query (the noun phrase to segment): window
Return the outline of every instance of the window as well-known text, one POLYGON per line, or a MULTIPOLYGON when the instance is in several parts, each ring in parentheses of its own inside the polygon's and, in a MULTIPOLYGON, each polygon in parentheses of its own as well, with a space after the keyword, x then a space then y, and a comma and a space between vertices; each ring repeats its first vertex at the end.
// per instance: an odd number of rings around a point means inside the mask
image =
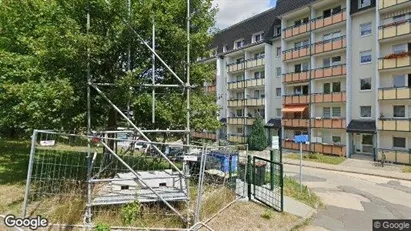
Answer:
POLYGON ((336 57, 328 58, 323 59, 323 67, 328 67, 338 65, 342 64, 341 63, 341 56, 334 56, 336 57))
POLYGON ((245 60, 242 58, 238 58, 237 60, 236 58, 236 63, 239 64, 243 62, 245 60))
POLYGON ((364 36, 370 35, 372 32, 372 24, 370 21, 369 23, 361 24, 360 27, 361 34, 362 38, 364 36))
POLYGON ((254 90, 254 98, 260 98, 260 90, 254 90))
POLYGON ((371 5, 371 0, 359 0, 359 9, 364 8, 371 5))
POLYGON ((330 67, 331 65, 331 60, 328 58, 324 59, 323 60, 323 67, 330 67))
POLYGON ((236 75, 236 81, 238 82, 243 80, 244 79, 242 75, 238 75, 237 77, 236 75))
POLYGON ((281 54, 281 47, 277 47, 276 54, 276 55, 278 58, 281 54))
POLYGON ((295 73, 297 73, 304 72, 309 70, 309 63, 305 63, 301 64, 296 64, 294 67, 295 73))
POLYGON ((371 90, 372 85, 371 82, 371 78, 363 78, 365 79, 360 79, 360 89, 363 90, 371 90))
POLYGON ((397 87, 396 88, 400 87, 404 87, 406 86, 405 75, 396 75, 398 76, 393 76, 393 87, 397 87))
POLYGON ((323 40, 325 41, 341 37, 341 31, 336 31, 336 32, 325 34, 323 36, 323 40))
POLYGON ((341 83, 339 82, 333 82, 332 85, 332 92, 341 92, 341 83))
POLYGON ((371 50, 367 50, 369 51, 364 51, 360 52, 360 60, 361 64, 371 63, 372 59, 371 50))
POLYGON ((399 54, 407 51, 407 44, 400 44, 398 45, 394 45, 393 48, 393 53, 395 54, 399 54))
POLYGON ((308 23, 309 19, 307 16, 306 18, 304 18, 300 20, 295 21, 294 26, 300 26, 300 25, 308 23))
POLYGON ((227 52, 228 50, 228 45, 224 45, 223 48, 223 52, 227 52))
POLYGON ((276 111, 276 113, 277 117, 281 117, 281 108, 277 108, 276 111))
POLYGON ((236 112, 236 117, 242 117, 243 115, 243 110, 241 109, 237 109, 236 112))
POLYGON ((280 36, 281 34, 281 26, 279 26, 275 28, 274 36, 280 36))
POLYGON ((360 106, 360 117, 367 118, 371 118, 371 106, 360 106))
POLYGON ((401 118, 405 117, 405 106, 403 105, 399 105, 401 106, 393 106, 393 116, 396 117, 401 117, 399 118, 403 117, 401 118))
POLYGON ((243 99, 244 97, 244 93, 242 92, 237 92, 236 95, 236 99, 243 99))
POLYGON ((235 42, 235 47, 236 49, 240 48, 244 46, 244 40, 239 40, 235 42))
POLYGON ((323 117, 326 118, 330 118, 331 116, 331 112, 330 107, 324 107, 323 110, 323 117))
POLYGON ((406 138, 402 137, 393 137, 393 148, 401 148, 405 149, 406 147, 406 138))
POLYGON ((298 49, 307 47, 309 45, 309 41, 307 40, 303 40, 305 41, 297 42, 295 43, 294 46, 297 51, 298 49))
POLYGON ((257 79, 264 78, 265 76, 265 75, 264 71, 257 71, 259 72, 254 72, 254 78, 257 79))
POLYGON ((262 34, 258 34, 254 36, 254 42, 258 42, 263 40, 263 37, 264 33, 260 33, 262 34))
POLYGON ((339 136, 332 136, 332 142, 335 143, 341 143, 341 137, 339 136))
POLYGON ((341 117, 341 107, 332 107, 332 117, 341 117))
POLYGON ((306 86, 295 86, 294 89, 294 94, 297 95, 307 95, 308 93, 308 85, 304 85, 306 86))
POLYGON ((255 60, 256 59, 260 58, 264 58, 265 57, 265 53, 264 52, 260 52, 255 54, 254 55, 255 60))
POLYGON ((241 127, 237 127, 236 131, 237 129, 237 134, 243 134, 243 128, 241 127))
POLYGON ((281 88, 276 88, 276 96, 281 96, 281 88))
POLYGON ((324 94, 328 94, 331 93, 331 84, 329 83, 324 83, 323 86, 323 92, 324 94))
POLYGON ((341 6, 338 6, 332 9, 328 9, 324 11, 323 12, 323 17, 326 18, 341 12, 341 6))
POLYGON ((281 67, 277 67, 276 70, 276 76, 279 77, 281 76, 281 67))
POLYGON ((403 15, 394 16, 393 18, 393 22, 395 23, 399 23, 400 22, 405 21, 406 17, 405 18, 405 14, 401 14, 403 15))

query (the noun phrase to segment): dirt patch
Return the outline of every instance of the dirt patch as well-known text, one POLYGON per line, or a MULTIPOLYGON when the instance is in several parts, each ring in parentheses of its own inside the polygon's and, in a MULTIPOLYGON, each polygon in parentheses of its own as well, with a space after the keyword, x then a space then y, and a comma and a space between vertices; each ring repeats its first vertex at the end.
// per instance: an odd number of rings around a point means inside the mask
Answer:
MULTIPOLYGON (((229 207, 207 224, 212 228, 216 230, 221 230, 234 231, 241 230, 245 231, 252 230, 277 230, 297 220, 298 218, 292 215, 285 213, 280 213, 261 205, 251 202, 237 202, 229 207)), ((200 230, 206 230, 205 228, 200 230)))
POLYGON ((24 192, 25 186, 23 185, 1 185, 0 188, 0 214, 20 214, 24 196, 24 192))

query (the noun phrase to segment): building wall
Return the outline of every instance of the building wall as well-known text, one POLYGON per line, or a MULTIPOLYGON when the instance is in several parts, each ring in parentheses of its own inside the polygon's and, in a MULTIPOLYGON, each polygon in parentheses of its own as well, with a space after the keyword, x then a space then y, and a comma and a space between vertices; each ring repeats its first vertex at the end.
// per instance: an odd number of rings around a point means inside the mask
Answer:
POLYGON ((393 149, 393 137, 402 137, 406 138, 406 149, 411 149, 411 133, 403 132, 394 132, 384 131, 380 131, 380 148, 385 149, 393 149))

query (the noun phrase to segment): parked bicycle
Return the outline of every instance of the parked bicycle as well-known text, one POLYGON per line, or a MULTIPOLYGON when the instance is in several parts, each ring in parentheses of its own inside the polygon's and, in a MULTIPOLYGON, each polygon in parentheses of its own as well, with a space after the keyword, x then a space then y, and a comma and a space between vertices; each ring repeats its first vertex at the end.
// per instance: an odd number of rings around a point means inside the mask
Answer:
POLYGON ((382 152, 381 161, 381 165, 383 168, 386 160, 386 157, 384 152, 382 152))

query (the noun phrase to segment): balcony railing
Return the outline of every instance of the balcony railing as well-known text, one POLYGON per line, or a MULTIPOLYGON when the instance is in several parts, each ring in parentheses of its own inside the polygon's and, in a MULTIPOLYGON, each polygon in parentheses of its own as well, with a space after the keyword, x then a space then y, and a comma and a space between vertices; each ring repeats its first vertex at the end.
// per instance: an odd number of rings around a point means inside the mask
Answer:
POLYGON ((207 139, 210 140, 216 140, 216 135, 215 133, 199 132, 192 132, 191 134, 193 138, 207 139))
POLYGON ((394 131, 411 132, 411 119, 409 118, 380 118, 378 122, 378 129, 382 131, 394 131))
POLYGON ((228 106, 231 107, 243 107, 245 104, 245 99, 232 99, 228 101, 228 106))
POLYGON ((310 45, 306 45, 296 48, 294 48, 283 51, 284 61, 287 61, 296 59, 300 58, 307 57, 310 55, 310 45))
POLYGON ((239 71, 244 70, 245 66, 245 61, 243 61, 239 63, 232 63, 227 65, 228 71, 229 72, 235 72, 239 71))
POLYGON ((332 92, 332 93, 325 94, 327 93, 318 93, 312 94, 312 103, 331 103, 342 102, 346 102, 346 92, 332 92))
POLYGON ((327 52, 341 49, 346 47, 346 38, 345 36, 341 36, 341 37, 331 39, 318 42, 317 41, 314 45, 313 43, 313 54, 318 54, 327 52))
POLYGON ((399 36, 409 34, 411 34, 411 19, 409 19, 403 21, 389 24, 383 25, 379 27, 379 40, 393 38, 399 36))
POLYGON ((284 82, 286 83, 290 83, 301 82, 308 81, 309 79, 309 71, 302 71, 304 72, 294 73, 290 73, 284 74, 284 82))
POLYGON ((216 92, 216 86, 214 85, 210 86, 205 87, 205 92, 209 93, 213 93, 216 92))
POLYGON ((286 39, 302 34, 310 31, 311 29, 311 24, 308 22, 297 26, 291 26, 284 29, 283 28, 284 38, 286 39))
POLYGON ((378 99, 381 100, 387 100, 406 99, 411 99, 411 88, 409 87, 395 88, 389 87, 391 88, 380 88, 378 94, 378 99))
POLYGON ((327 67, 313 69, 313 78, 317 79, 322 78, 337 76, 346 75, 346 65, 344 64, 340 65, 338 65, 327 67))
POLYGON ((403 3, 411 1, 409 0, 379 0, 379 10, 385 9, 396 5, 402 4, 403 3))
POLYGON ((337 129, 345 129, 346 127, 346 122, 345 118, 314 118, 313 120, 312 118, 311 126, 314 128, 320 128, 337 129))
POLYGON ((385 57, 379 58, 379 70, 384 70, 396 68, 406 67, 410 67, 411 65, 411 58, 410 53, 407 52, 407 54, 402 56, 400 55, 396 55, 398 56, 393 55, 393 57, 388 57, 390 58, 385 57))
POLYGON ((282 121, 282 126, 285 127, 295 127, 308 128, 310 123, 310 119, 291 119, 283 118, 282 121))
POLYGON ((251 68, 262 66, 265 64, 265 56, 261 55, 263 56, 259 56, 259 57, 246 60, 246 65, 245 67, 246 69, 251 68))
POLYGON ((227 124, 236 125, 244 125, 245 123, 245 117, 229 117, 227 121, 227 124))
POLYGON ((245 136, 243 135, 228 134, 227 136, 227 140, 234 143, 246 143, 246 139, 247 140, 245 136))
POLYGON ((247 99, 246 100, 246 106, 261 106, 265 105, 265 99, 263 98, 249 98, 247 99))
POLYGON ((260 86, 264 86, 265 82, 265 79, 263 78, 259 78, 261 79, 249 79, 245 81, 245 86, 248 87, 260 86))
POLYGON ((324 18, 324 16, 321 16, 311 20, 311 29, 314 30, 315 30, 328 26, 342 22, 346 20, 346 9, 342 9, 341 12, 334 14, 328 17, 324 18))
POLYGON ((308 104, 310 100, 309 99, 309 95, 288 95, 283 97, 283 104, 289 105, 290 104, 308 104))
POLYGON ((318 143, 313 143, 311 147, 311 151, 313 152, 331 155, 344 156, 346 155, 346 146, 341 144, 336 144, 318 143))
POLYGON ((229 90, 233 89, 237 89, 244 88, 245 86, 245 81, 244 80, 240 81, 232 82, 228 83, 228 88, 229 90))
MULTIPOLYGON (((287 140, 283 140, 282 147, 285 149, 296 150, 300 150, 299 144, 294 142, 293 140, 289 140, 285 139, 287 140)), ((307 144, 302 144, 302 150, 305 151, 309 151, 309 145, 307 144)))
POLYGON ((382 149, 382 148, 378 150, 377 160, 381 160, 384 153, 386 159, 386 161, 394 163, 411 165, 411 149, 406 150, 400 150, 386 149, 382 149))

